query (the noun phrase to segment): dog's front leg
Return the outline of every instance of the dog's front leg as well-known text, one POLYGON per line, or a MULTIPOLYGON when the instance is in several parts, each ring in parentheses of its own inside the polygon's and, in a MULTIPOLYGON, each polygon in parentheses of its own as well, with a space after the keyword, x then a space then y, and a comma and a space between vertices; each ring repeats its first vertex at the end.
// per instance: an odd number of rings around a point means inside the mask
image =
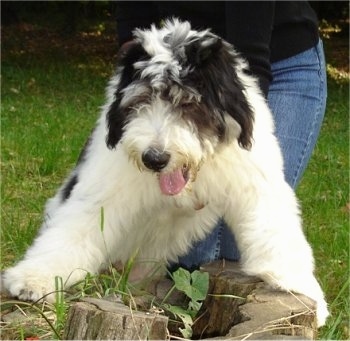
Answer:
POLYGON ((282 182, 274 189, 272 185, 268 190, 258 188, 252 192, 247 191, 240 195, 239 200, 228 208, 225 219, 232 229, 236 239, 241 255, 242 268, 246 273, 258 276, 274 287, 303 294, 315 300, 317 305, 317 317, 319 326, 323 325, 329 313, 327 307, 322 290, 313 273, 314 269, 314 263, 312 251, 302 231, 301 222, 297 201, 293 191, 287 184, 282 182))
MULTIPOLYGON (((87 273, 96 273, 107 262, 109 254, 118 238, 117 231, 108 221, 108 215, 105 219, 105 226, 101 226, 101 206, 91 201, 77 200, 73 198, 55 210, 45 223, 33 244, 27 251, 23 260, 13 267, 6 270, 2 275, 2 283, 9 295, 25 300, 35 301, 46 295, 45 300, 52 301, 55 296, 51 294, 55 289, 55 276, 61 276, 66 287, 83 279, 87 273)), ((122 212, 118 216, 122 216, 122 212)))

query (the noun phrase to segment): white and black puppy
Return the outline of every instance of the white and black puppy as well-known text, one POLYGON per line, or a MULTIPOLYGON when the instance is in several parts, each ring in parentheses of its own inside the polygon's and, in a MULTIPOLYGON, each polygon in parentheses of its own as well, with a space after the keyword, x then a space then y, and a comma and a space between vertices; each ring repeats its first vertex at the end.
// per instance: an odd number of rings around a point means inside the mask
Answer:
POLYGON ((137 259, 146 263, 176 261, 178 256, 185 254, 194 242, 205 237, 213 228, 220 217, 224 218, 234 233, 240 252, 242 268, 247 274, 256 275, 275 287, 304 294, 316 301, 318 324, 323 325, 328 315, 327 305, 322 291, 315 277, 312 251, 303 234, 297 200, 293 191, 284 180, 281 151, 275 136, 272 116, 254 78, 248 74, 248 65, 229 44, 208 30, 193 31, 189 23, 175 20, 167 21, 160 30, 153 26, 148 30, 135 30, 133 41, 124 46, 115 76, 111 80, 108 88, 107 101, 97 125, 80 158, 77 166, 54 197, 48 201, 44 223, 35 241, 26 253, 24 259, 3 274, 3 284, 11 295, 27 300, 37 300, 54 290, 54 277, 61 276, 68 287, 83 278, 87 272, 96 273, 111 260, 125 262, 138 250, 137 259), (101 207, 104 213, 104 225, 101 229, 101 207))

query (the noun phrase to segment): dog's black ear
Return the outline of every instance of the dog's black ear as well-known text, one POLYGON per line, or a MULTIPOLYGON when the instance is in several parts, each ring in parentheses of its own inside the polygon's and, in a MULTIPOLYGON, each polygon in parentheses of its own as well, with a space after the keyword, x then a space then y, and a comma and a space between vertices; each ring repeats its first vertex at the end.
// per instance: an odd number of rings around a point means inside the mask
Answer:
MULTIPOLYGON (((238 142, 241 147, 249 150, 252 144, 253 132, 254 114, 252 109, 248 101, 244 92, 244 87, 241 83, 239 79, 237 79, 236 75, 232 75, 227 78, 222 80, 221 89, 222 89, 220 101, 224 112, 230 116, 239 124, 240 128, 240 133, 238 137, 238 142)), ((226 130, 226 134, 230 134, 230 130, 226 130)), ((229 139, 230 139, 230 136, 224 136, 229 139)))
POLYGON ((140 43, 134 40, 121 45, 118 55, 118 65, 117 76, 119 78, 114 95, 114 99, 108 110, 107 115, 108 132, 106 139, 107 146, 110 148, 114 148, 121 138, 126 120, 128 112, 127 108, 121 108, 120 104, 123 98, 123 94, 122 90, 139 77, 136 68, 135 70, 134 64, 139 61, 143 61, 151 58, 140 43))
POLYGON ((209 35, 197 40, 196 40, 185 47, 185 53, 187 58, 187 62, 192 65, 197 66, 203 66, 214 59, 216 54, 219 52, 222 46, 222 42, 220 38, 216 36, 209 35))
POLYGON ((120 108, 121 96, 118 92, 115 95, 115 99, 109 108, 106 116, 107 120, 108 132, 106 138, 106 143, 109 149, 115 148, 115 147, 120 140, 121 139, 126 118, 126 112, 120 108))
POLYGON ((230 129, 228 129, 224 118, 227 114, 233 118, 240 126, 240 134, 236 137, 240 146, 246 149, 251 148, 252 140, 254 115, 246 97, 243 84, 236 71, 236 66, 240 63, 238 55, 229 44, 223 42, 221 39, 215 36, 208 39, 195 41, 187 49, 188 59, 195 66, 187 78, 189 85, 197 89, 207 107, 216 109, 221 113, 221 117, 214 122, 216 126, 216 130, 221 140, 229 140, 230 129))

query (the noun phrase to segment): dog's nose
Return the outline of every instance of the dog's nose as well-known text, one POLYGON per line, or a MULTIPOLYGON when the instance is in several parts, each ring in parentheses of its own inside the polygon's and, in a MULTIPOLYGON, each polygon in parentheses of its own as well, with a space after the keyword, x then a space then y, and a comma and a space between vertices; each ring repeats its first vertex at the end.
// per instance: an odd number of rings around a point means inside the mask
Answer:
POLYGON ((142 155, 142 160, 145 166, 150 169, 154 171, 159 171, 165 167, 168 163, 170 159, 170 154, 164 151, 162 151, 156 148, 148 148, 142 155))

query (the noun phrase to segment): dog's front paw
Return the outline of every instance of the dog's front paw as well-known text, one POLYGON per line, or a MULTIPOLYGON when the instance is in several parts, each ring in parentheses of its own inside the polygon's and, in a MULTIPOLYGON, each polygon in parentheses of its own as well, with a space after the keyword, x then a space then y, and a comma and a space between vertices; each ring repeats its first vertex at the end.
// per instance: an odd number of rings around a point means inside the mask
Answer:
POLYGON ((326 301, 323 299, 316 301, 317 306, 316 313, 317 319, 317 323, 318 327, 325 325, 327 318, 330 314, 328 309, 326 301))
POLYGON ((19 265, 8 269, 1 274, 1 290, 13 297, 16 297, 21 300, 32 301, 34 302, 42 299, 46 301, 53 302, 55 298, 55 280, 53 276, 43 272, 37 270, 39 269, 28 268, 24 266, 19 265))

